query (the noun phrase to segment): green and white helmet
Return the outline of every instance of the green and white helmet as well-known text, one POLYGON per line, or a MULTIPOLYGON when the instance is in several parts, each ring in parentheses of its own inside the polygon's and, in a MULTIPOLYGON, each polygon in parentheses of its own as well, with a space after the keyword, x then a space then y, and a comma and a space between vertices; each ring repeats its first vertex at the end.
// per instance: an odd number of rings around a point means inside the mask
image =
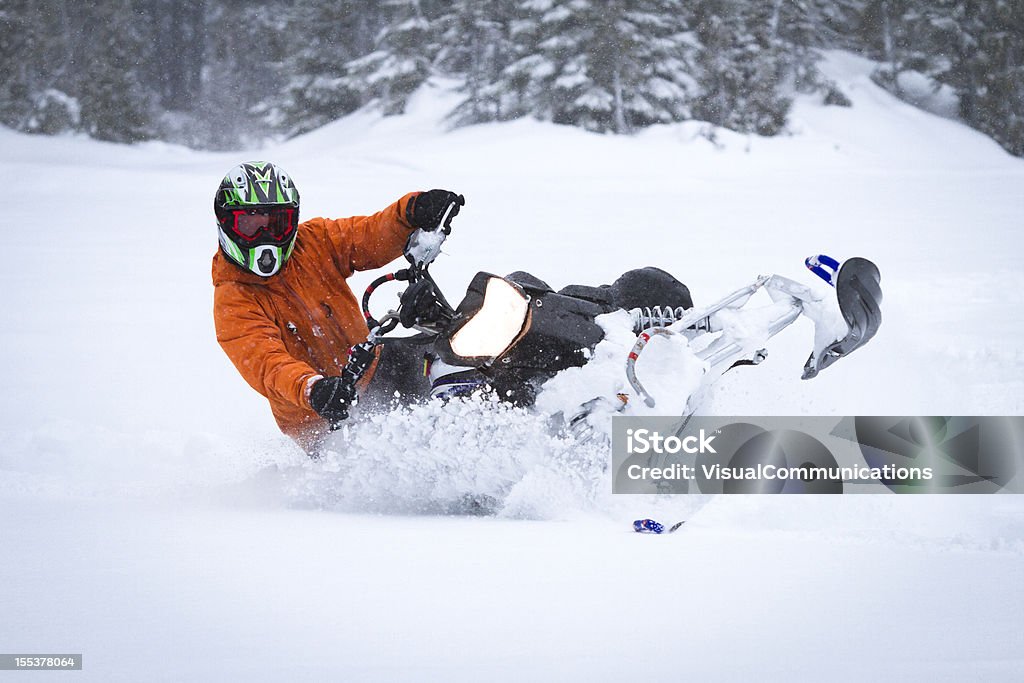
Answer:
POLYGON ((269 277, 278 272, 292 253, 297 235, 299 208, 299 194, 290 177, 284 170, 270 162, 254 161, 243 163, 235 167, 223 178, 214 200, 214 209, 218 225, 220 247, 227 258, 241 267, 263 277, 269 277))

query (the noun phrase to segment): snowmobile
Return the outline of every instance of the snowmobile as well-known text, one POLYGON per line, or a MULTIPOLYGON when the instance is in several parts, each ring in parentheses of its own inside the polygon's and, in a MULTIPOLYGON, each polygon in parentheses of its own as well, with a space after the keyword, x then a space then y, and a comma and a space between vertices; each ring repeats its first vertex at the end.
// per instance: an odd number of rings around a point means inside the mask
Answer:
POLYGON ((831 286, 836 296, 827 300, 807 286, 779 275, 761 276, 709 305, 694 306, 687 287, 664 271, 652 267, 628 272, 610 285, 592 287, 573 285, 557 291, 529 273, 517 272, 503 277, 484 272, 476 273, 459 305, 452 307, 428 271, 448 234, 441 226, 433 232, 415 231, 404 249, 408 267, 375 279, 362 295, 362 307, 370 332, 367 341, 353 347, 343 374, 355 403, 355 386, 378 357, 373 377, 359 401, 362 409, 416 401, 489 392, 500 400, 527 407, 533 404, 542 385, 565 369, 586 365, 606 333, 598 317, 617 311, 628 311, 637 340, 620 362, 630 389, 611 397, 601 396, 566 413, 566 421, 576 422, 598 402, 614 405, 617 412, 638 401, 651 410, 660 404, 638 375, 636 363, 653 337, 684 336, 702 366, 700 385, 685 402, 684 418, 698 410, 703 393, 724 372, 739 365, 759 365, 768 355, 763 343, 804 315, 815 322, 815 345, 803 368, 802 379, 810 379, 870 341, 881 326, 880 271, 871 261, 857 257, 842 262, 824 255, 806 258, 806 266, 831 286), (396 282, 408 283, 396 307, 378 320, 370 313, 370 299, 382 284, 396 282), (771 303, 758 308, 747 305, 758 292, 766 292, 771 303), (399 326, 419 332, 411 337, 388 337, 399 326))

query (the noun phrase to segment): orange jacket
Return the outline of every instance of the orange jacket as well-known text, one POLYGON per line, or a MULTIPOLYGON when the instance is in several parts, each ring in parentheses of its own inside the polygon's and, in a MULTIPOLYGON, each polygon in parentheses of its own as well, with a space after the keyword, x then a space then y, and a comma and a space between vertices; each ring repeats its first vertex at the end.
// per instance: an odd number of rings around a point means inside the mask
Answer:
POLYGON ((289 259, 278 273, 265 279, 228 261, 220 251, 213 257, 214 317, 218 342, 249 385, 267 398, 280 429, 310 451, 318 435, 326 432, 327 423, 312 410, 308 397, 308 382, 316 375, 339 375, 347 359, 350 346, 365 340, 369 332, 356 297, 345 280, 356 271, 378 268, 401 256, 412 226, 405 219, 406 205, 416 193, 410 193, 375 215, 338 219, 314 218, 299 225, 296 244, 289 259))

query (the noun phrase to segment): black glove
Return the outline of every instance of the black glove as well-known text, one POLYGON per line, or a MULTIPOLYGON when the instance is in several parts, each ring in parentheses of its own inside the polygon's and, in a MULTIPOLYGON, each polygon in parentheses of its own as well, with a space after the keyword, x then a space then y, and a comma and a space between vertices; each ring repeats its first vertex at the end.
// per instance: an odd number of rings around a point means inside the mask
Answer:
POLYGON ((435 230, 448 208, 452 206, 452 210, 443 226, 446 232, 450 231, 451 218, 457 215, 461 206, 465 206, 465 200, 463 196, 446 190, 435 189, 425 192, 421 192, 409 201, 406 208, 406 218, 412 227, 429 232, 435 230))
POLYGON ((314 410, 322 417, 334 423, 347 419, 350 408, 354 401, 354 387, 341 377, 333 376, 319 379, 312 386, 310 392, 310 403, 314 410))

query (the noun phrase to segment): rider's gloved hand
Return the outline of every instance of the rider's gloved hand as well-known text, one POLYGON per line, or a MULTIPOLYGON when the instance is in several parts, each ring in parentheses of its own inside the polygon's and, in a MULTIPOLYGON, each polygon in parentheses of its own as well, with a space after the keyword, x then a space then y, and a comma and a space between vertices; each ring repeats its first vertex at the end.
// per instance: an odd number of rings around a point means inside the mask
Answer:
POLYGON ((311 387, 309 396, 310 404, 320 416, 332 422, 339 422, 348 418, 349 410, 353 403, 352 388, 342 377, 332 376, 334 377, 324 377, 314 382, 311 387))
POLYGON ((417 194, 406 206, 406 218, 412 227, 429 232, 435 230, 448 209, 451 205, 452 209, 443 226, 446 232, 450 231, 452 218, 458 214, 460 207, 465 205, 465 200, 463 196, 446 190, 435 189, 417 194))

